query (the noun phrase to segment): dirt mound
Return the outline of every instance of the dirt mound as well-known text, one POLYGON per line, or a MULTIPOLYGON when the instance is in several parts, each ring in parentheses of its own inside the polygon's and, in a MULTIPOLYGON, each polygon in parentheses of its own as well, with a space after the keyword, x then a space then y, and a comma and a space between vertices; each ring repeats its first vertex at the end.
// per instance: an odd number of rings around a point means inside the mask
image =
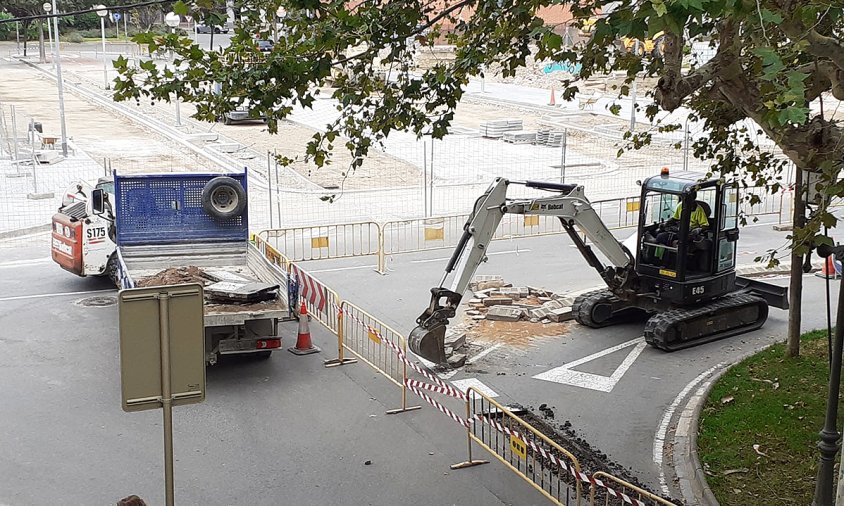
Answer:
POLYGON ((141 279, 137 283, 137 287, 145 287, 192 283, 198 283, 204 286, 209 283, 214 281, 209 277, 199 268, 195 266, 168 268, 152 276, 141 279))
MULTIPOLYGON (((595 472, 603 471, 645 490, 662 497, 678 506, 684 506, 682 502, 669 497, 665 497, 641 483, 628 469, 613 461, 604 453, 598 449, 593 447, 585 440, 579 437, 568 420, 555 426, 545 420, 554 418, 553 409, 543 404, 538 409, 543 415, 545 419, 534 414, 534 407, 528 407, 528 412, 521 417, 536 429, 573 454, 581 465, 581 471, 590 476, 595 472)), ((606 497, 605 489, 598 488, 596 494, 596 504, 603 504, 606 497)), ((620 486, 614 488, 620 491, 620 486)), ((589 491, 585 486, 584 491, 589 491)))

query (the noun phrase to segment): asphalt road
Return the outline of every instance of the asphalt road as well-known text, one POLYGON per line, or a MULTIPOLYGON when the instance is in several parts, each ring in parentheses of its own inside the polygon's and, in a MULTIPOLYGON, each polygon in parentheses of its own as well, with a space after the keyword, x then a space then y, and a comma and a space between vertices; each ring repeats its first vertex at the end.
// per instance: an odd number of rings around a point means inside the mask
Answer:
MULTIPOLYGON (((479 381, 496 393, 505 403, 518 403, 535 409, 545 403, 555 411, 554 422, 570 421, 576 431, 618 463, 630 468, 645 482, 658 490, 666 479, 653 453, 663 415, 685 386, 718 364, 728 363, 786 336, 787 311, 772 309, 767 324, 755 332, 667 354, 640 343, 642 323, 632 323, 604 329, 590 329, 572 323, 561 336, 508 340, 449 379, 479 381)), ((450 249, 392 256, 388 262, 389 274, 382 276, 374 272, 374 257, 307 262, 300 264, 346 299, 353 301, 405 334, 415 326, 415 319, 430 302, 429 289, 439 283, 450 249)), ((489 261, 480 267, 478 274, 497 274, 517 286, 538 286, 561 293, 581 290, 603 284, 597 273, 590 269, 565 236, 558 236, 492 242, 489 261)), ((739 245, 738 265, 752 264, 755 257, 785 241, 787 233, 772 231, 770 225, 743 227, 739 245)), ((826 324, 824 281, 812 275, 805 276, 803 329, 825 328, 826 324)), ((785 275, 766 280, 784 286, 789 282, 785 275)), ((837 300, 833 283, 833 309, 837 300)), ((480 343, 490 349, 495 342, 480 343)))
MULTIPOLYGON (((399 391, 363 364, 330 369, 321 366, 337 342, 313 325, 314 340, 326 352, 299 358, 282 350, 266 361, 232 360, 207 369, 208 396, 204 404, 176 408, 174 415, 176 501, 180 504, 370 504, 374 505, 415 504, 436 505, 545 504, 544 498, 498 463, 454 472, 447 466, 465 459, 465 431, 430 408, 389 417, 383 413, 396 405, 399 391)), ((75 278, 49 261, 47 236, 39 235, 14 249, 0 248, 0 388, 0 449, 0 504, 19 505, 68 504, 113 504, 124 495, 139 494, 152 504, 164 504, 161 412, 125 413, 121 411, 116 306, 86 307, 79 301, 91 296, 116 296, 104 280, 75 278)), ((295 326, 282 329, 287 347, 294 343, 295 326)))

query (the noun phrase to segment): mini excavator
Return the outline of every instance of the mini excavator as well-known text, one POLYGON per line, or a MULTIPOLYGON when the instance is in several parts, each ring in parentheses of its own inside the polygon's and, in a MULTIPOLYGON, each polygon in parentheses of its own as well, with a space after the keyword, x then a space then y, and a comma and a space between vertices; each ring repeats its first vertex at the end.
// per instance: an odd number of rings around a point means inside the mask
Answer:
POLYGON ((449 319, 454 317, 463 295, 480 264, 487 260, 487 248, 505 213, 555 216, 589 265, 598 271, 607 288, 582 294, 573 302, 572 313, 578 323, 595 329, 638 318, 645 319, 644 337, 648 344, 664 351, 673 351, 752 331, 761 327, 767 319, 769 306, 788 309, 787 288, 735 275, 736 247, 739 236, 739 188, 720 179, 705 179, 703 175, 685 172, 675 177, 665 170, 641 183, 638 234, 623 244, 616 239, 585 196, 583 186, 551 182, 496 180, 476 201, 457 246, 449 260, 439 286, 432 288, 430 305, 419 317, 409 339, 411 351, 437 364, 446 362, 444 339, 449 319), (541 198, 507 198, 508 188, 514 185, 555 193, 541 198), (593 246, 604 256, 606 263, 596 255, 593 246), (450 288, 443 286, 453 273, 450 288))

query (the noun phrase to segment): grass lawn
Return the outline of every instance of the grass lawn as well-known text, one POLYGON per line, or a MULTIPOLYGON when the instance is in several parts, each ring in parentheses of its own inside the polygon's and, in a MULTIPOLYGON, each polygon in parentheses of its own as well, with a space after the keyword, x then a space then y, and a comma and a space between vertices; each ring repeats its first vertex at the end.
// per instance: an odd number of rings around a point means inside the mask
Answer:
MULTIPOLYGON (((701 415, 698 444, 699 455, 710 487, 722 506, 776 504, 808 505, 812 502, 818 458, 818 433, 823 426, 828 385, 828 360, 826 331, 814 331, 803 335, 800 358, 784 359, 784 344, 778 344, 745 360, 728 371, 714 386, 701 415)), ((839 406, 838 429, 842 427, 844 407, 839 406)))

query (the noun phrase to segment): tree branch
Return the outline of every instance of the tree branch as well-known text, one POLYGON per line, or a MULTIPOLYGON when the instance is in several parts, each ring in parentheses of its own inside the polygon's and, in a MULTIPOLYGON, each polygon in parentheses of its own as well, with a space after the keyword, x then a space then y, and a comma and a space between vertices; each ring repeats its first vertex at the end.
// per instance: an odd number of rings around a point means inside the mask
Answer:
POLYGON ((844 70, 844 44, 842 44, 836 39, 819 33, 813 28, 809 29, 800 21, 794 19, 781 25, 783 32, 795 41, 800 40, 806 40, 809 44, 806 50, 817 57, 829 59, 840 69, 844 70))
POLYGON ((732 21, 725 21, 721 23, 719 50, 717 54, 705 64, 691 72, 685 77, 681 77, 682 53, 683 41, 681 37, 675 34, 666 34, 664 55, 665 71, 662 77, 658 81, 655 92, 655 100, 663 110, 672 111, 678 108, 686 98, 707 84, 726 68, 728 62, 733 58, 733 48, 737 31, 732 21))

